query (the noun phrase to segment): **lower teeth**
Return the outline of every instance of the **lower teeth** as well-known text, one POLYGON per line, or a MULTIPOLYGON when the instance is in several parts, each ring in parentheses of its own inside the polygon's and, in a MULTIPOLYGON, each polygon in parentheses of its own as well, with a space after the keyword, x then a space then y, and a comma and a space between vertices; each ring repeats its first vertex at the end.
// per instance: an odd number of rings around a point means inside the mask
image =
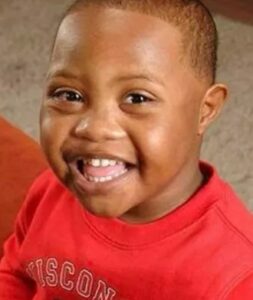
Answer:
POLYGON ((91 176, 86 173, 85 172, 84 176, 88 181, 95 182, 107 182, 112 180, 122 175, 127 172, 127 169, 125 169, 120 172, 116 174, 111 176, 95 177, 91 176))

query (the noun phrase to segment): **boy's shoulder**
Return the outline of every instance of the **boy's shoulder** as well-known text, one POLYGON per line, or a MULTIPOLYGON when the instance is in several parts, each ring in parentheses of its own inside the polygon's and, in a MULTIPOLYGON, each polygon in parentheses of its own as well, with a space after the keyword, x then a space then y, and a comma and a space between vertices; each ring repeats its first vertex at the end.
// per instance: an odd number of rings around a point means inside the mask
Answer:
MULTIPOLYGON (((246 206, 243 200, 239 197, 230 184, 221 178, 216 169, 206 163, 204 168, 211 170, 211 175, 206 187, 202 188, 207 192, 199 191, 201 192, 213 201, 208 210, 206 218, 209 222, 209 230, 217 237, 216 242, 220 241, 222 246, 230 252, 242 251, 247 250, 251 257, 253 258, 253 215, 246 206), (229 245, 232 248, 229 250, 229 245)), ((202 233, 206 233, 204 229, 202 233)))
POLYGON ((44 192, 46 187, 46 191, 49 188, 55 187, 53 188, 59 187, 57 188, 61 187, 61 185, 59 181, 52 170, 53 169, 48 168, 45 170, 36 177, 29 189, 28 194, 31 193, 40 194, 44 192))
POLYGON ((25 231, 31 226, 31 224, 35 218, 35 216, 43 212, 43 214, 50 209, 57 203, 57 199, 62 195, 68 192, 56 177, 53 172, 50 168, 48 168, 38 175, 33 182, 27 192, 25 199, 18 216, 18 221, 22 223, 25 231))
POLYGON ((222 189, 220 191, 220 195, 221 201, 217 201, 215 206, 216 212, 219 216, 220 219, 228 230, 232 232, 243 242, 251 246, 253 251, 253 215, 246 206, 243 200, 240 198, 229 184, 220 179, 222 189))
POLYGON ((28 190, 26 198, 33 199, 34 202, 40 202, 42 198, 49 197, 55 194, 59 195, 64 192, 67 192, 67 189, 65 187, 56 176, 53 171, 52 169, 48 168, 38 175, 33 182, 28 190))
POLYGON ((201 188, 193 200, 199 203, 193 208, 201 211, 200 217, 196 218, 184 232, 189 239, 183 246, 184 256, 187 252, 190 259, 186 261, 185 269, 190 269, 189 273, 194 280, 192 282, 195 290, 207 289, 211 299, 226 299, 225 296, 250 275, 253 276, 253 215, 246 207, 244 203, 234 191, 230 185, 220 178, 215 169, 208 165, 204 165, 205 170, 211 171, 211 175, 206 185, 201 188), (203 283, 200 288, 199 283, 203 283))
POLYGON ((200 165, 202 172, 207 177, 206 183, 199 191, 197 197, 193 197, 200 200, 200 198, 205 199, 206 203, 207 210, 211 210, 214 209, 216 215, 220 219, 224 226, 227 230, 231 230, 240 238, 244 237, 243 239, 248 241, 253 247, 253 215, 247 207, 244 201, 238 195, 230 184, 220 177, 218 171, 210 164, 205 162, 201 162, 200 165))

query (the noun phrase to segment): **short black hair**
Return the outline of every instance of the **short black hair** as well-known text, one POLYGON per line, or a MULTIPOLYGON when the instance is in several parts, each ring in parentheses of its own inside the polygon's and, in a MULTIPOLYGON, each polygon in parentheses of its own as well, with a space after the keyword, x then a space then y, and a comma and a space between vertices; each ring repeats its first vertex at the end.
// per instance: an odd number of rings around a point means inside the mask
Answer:
POLYGON ((202 2, 198 0, 76 0, 71 6, 66 13, 65 16, 79 10, 83 7, 93 5, 136 11, 158 17, 179 28, 183 37, 183 52, 188 58, 189 63, 195 72, 199 79, 206 81, 210 84, 214 83, 216 78, 217 58, 218 36, 216 25, 214 20, 210 12, 202 2))

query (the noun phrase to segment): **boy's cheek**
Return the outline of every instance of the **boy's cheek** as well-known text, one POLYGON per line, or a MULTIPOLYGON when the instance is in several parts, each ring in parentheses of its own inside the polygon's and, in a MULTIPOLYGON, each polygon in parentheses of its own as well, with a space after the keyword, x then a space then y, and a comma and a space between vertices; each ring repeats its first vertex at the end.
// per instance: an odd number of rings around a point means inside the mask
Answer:
POLYGON ((46 114, 42 114, 40 124, 40 140, 41 146, 46 157, 48 161, 52 168, 60 179, 63 180, 67 172, 67 168, 66 164, 63 159, 62 154, 62 148, 64 144, 68 137, 69 131, 69 126, 68 122, 66 122, 61 118, 52 118, 46 114))
POLYGON ((48 147, 60 147, 68 137, 70 134, 73 127, 75 123, 75 118, 72 116, 63 115, 51 110, 46 108, 42 108, 40 116, 40 133, 41 141, 43 145, 43 147, 47 148, 48 147))

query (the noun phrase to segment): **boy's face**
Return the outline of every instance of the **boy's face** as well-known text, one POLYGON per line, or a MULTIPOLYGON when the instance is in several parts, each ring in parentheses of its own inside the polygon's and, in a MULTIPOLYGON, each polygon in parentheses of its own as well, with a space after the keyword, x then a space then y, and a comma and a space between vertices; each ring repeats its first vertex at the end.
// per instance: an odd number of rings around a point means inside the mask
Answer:
POLYGON ((199 126, 201 100, 205 92, 205 87, 193 76, 193 71, 182 62, 181 35, 177 29, 157 18, 134 12, 92 6, 67 17, 60 27, 52 57, 41 114, 41 142, 48 159, 57 176, 72 190, 87 209, 98 215, 110 217, 118 217, 137 222, 147 221, 159 217, 178 205, 195 189, 200 179, 198 171, 198 159, 200 143, 199 126))

